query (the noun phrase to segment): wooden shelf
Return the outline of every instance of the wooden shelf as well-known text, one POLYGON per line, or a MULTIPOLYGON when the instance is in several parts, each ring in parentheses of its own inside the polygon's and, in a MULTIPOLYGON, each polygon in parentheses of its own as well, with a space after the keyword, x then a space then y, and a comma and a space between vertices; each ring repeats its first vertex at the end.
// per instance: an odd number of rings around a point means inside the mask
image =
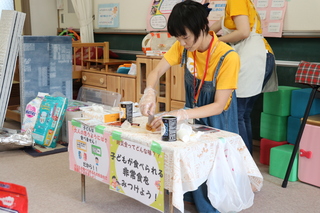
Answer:
POLYGON ((21 115, 18 109, 21 106, 17 105, 10 105, 12 106, 8 106, 6 114, 6 118, 8 118, 14 120, 18 122, 21 122, 21 115))

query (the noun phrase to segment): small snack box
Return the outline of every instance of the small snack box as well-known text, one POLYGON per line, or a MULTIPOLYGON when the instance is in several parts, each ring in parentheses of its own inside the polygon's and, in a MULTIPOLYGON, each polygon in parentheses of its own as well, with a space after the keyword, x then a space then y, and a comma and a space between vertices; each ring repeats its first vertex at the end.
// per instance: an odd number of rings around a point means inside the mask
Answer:
POLYGON ((90 118, 98 120, 104 122, 102 123, 107 123, 111 122, 118 121, 120 116, 119 115, 119 111, 110 110, 105 108, 101 105, 91 105, 93 106, 81 107, 80 108, 82 112, 82 117, 86 118, 90 118))

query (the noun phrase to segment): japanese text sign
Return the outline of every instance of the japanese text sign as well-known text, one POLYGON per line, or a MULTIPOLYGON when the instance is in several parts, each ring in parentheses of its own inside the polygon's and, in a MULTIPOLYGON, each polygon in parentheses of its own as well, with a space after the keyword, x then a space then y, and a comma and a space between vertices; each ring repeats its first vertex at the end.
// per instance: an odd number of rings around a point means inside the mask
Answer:
POLYGON ((164 211, 164 155, 162 151, 160 155, 152 151, 151 151, 149 147, 126 140, 116 140, 119 138, 110 137, 110 189, 131 197, 162 212, 164 211))
POLYGON ((71 122, 73 123, 69 122, 69 165, 70 169, 105 183, 109 184, 109 178, 110 156, 109 158, 110 150, 109 152, 110 145, 107 139, 110 137, 110 133, 103 132, 103 126, 98 126, 92 127, 84 124, 74 120, 71 122))

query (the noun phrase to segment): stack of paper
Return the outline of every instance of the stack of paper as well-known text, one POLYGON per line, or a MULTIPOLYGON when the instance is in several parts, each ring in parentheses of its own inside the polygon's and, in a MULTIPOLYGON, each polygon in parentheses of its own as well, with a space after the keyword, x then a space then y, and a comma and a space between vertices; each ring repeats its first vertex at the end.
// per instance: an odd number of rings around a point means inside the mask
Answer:
POLYGON ((22 34, 24 23, 25 17, 25 13, 23 13, 11 10, 3 10, 1 14, 0 25, 0 78, 0 127, 4 126, 3 125, 10 96, 12 85, 15 67, 18 53, 19 45, 18 39, 22 34))

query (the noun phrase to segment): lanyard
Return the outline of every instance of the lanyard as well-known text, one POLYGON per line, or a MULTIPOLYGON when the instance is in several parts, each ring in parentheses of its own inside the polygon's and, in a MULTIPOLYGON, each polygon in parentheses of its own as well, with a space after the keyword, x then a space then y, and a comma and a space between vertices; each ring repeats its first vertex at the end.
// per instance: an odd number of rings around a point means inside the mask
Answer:
POLYGON ((214 36, 212 36, 212 38, 210 42, 208 50, 206 59, 206 63, 204 73, 202 79, 198 88, 197 92, 195 91, 196 89, 196 75, 195 77, 196 71, 196 49, 193 53, 194 61, 194 105, 195 107, 198 100, 199 96, 199 95, 205 79, 206 77, 207 72, 208 68, 209 60, 211 52, 211 47, 214 40, 214 36))

